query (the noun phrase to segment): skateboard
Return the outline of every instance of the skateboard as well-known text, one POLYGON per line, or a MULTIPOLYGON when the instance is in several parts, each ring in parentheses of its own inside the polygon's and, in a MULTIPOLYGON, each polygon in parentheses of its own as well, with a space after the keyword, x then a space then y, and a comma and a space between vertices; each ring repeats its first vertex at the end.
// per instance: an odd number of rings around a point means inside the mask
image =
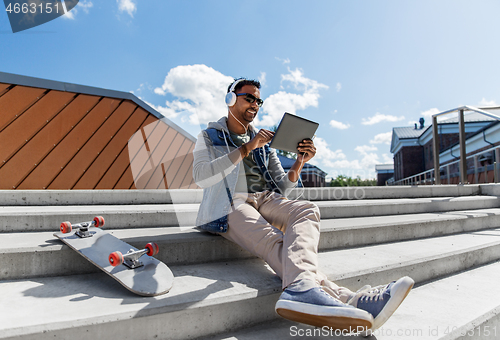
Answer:
POLYGON ((75 224, 64 222, 60 224, 60 232, 54 233, 56 237, 113 278, 130 291, 141 296, 155 296, 167 293, 171 289, 174 277, 170 269, 162 262, 153 257, 159 250, 157 243, 148 243, 144 249, 137 249, 100 228, 105 224, 103 216, 97 216, 92 221, 75 224))

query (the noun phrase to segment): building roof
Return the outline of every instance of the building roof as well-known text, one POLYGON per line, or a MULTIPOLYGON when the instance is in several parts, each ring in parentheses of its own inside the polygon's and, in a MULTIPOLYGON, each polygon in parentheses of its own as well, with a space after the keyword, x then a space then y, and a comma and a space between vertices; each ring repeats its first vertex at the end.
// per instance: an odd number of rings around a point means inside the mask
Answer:
POLYGON ((390 164, 377 164, 375 167, 376 172, 393 172, 394 170, 394 164, 392 163, 390 164))
MULTIPOLYGON (((281 163, 282 167, 286 170, 290 169, 295 162, 296 160, 278 154, 278 157, 281 163)), ((328 174, 316 166, 308 163, 305 163, 302 170, 315 171, 319 172, 320 176, 324 177, 328 174)))
MULTIPOLYGON (((494 118, 486 116, 483 114, 476 112, 469 112, 464 114, 464 118, 465 122, 482 122, 497 121, 494 118)), ((458 115, 457 114, 456 116, 446 119, 439 121, 438 120, 438 124, 447 124, 458 123, 458 115)), ((490 109, 492 110, 486 110, 486 111, 490 112, 494 114, 498 114, 496 110, 490 109)))
POLYGON ((417 138, 419 137, 426 131, 428 127, 420 128, 415 129, 414 127, 397 127, 393 128, 393 133, 400 139, 404 139, 417 138))
POLYGON ((52 189, 56 190, 83 189, 165 189, 198 188, 192 177, 192 163, 195 138, 164 117, 132 94, 17 75, 0 72, 0 189, 52 189))
POLYGON ((147 104, 132 93, 112 90, 95 87, 63 82, 14 74, 4 72, 0 72, 0 83, 10 84, 31 87, 55 90, 62 92, 68 92, 91 95, 102 97, 114 98, 132 101, 146 111, 175 129, 186 137, 196 143, 196 138, 147 104))

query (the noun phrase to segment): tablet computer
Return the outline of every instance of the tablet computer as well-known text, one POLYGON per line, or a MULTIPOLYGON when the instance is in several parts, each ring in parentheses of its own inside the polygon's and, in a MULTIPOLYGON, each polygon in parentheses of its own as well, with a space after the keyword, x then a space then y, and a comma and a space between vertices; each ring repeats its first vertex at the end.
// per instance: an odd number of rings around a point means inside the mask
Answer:
POLYGON ((307 138, 312 139, 319 125, 318 123, 309 120, 286 112, 285 113, 282 119, 270 144, 270 147, 280 150, 296 153, 298 152, 297 147, 302 140, 307 138))

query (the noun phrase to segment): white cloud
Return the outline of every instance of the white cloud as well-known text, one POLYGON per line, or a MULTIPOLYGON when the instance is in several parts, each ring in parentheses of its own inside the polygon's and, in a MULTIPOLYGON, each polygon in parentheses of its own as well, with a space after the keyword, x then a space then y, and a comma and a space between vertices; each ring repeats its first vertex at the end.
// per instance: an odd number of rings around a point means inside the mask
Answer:
POLYGON ((359 152, 362 158, 359 162, 360 166, 364 169, 374 169, 376 164, 380 164, 379 156, 374 152, 378 150, 375 146, 362 145, 364 146, 359 146, 354 149, 359 152))
POLYGON ((135 0, 117 0, 119 12, 127 12, 133 19, 133 14, 137 11, 137 7, 134 1, 135 0))
POLYGON ((330 166, 331 168, 335 169, 334 172, 338 172, 335 170, 340 169, 354 169, 358 170, 363 168, 362 167, 360 164, 359 160, 350 161, 346 160, 340 160, 338 161, 332 162, 330 166))
POLYGON ((87 15, 89 13, 89 9, 93 7, 93 3, 91 1, 87 1, 83 0, 85 1, 79 1, 77 5, 71 10, 64 15, 63 18, 68 19, 75 20, 76 16, 80 9, 84 11, 87 15))
POLYGON ((266 72, 261 72, 259 77, 258 80, 261 84, 262 87, 265 86, 266 82, 266 72))
POLYGON ((170 94, 178 98, 171 101, 166 101, 166 107, 151 105, 157 110, 166 116, 171 118, 176 117, 180 114, 187 115, 189 123, 196 125, 201 123, 205 124, 211 121, 217 121, 219 118, 227 113, 227 108, 224 102, 224 97, 227 91, 227 87, 235 80, 232 77, 226 76, 210 67, 203 65, 188 65, 176 67, 170 70, 166 77, 163 85, 154 89, 154 92, 159 95, 163 95, 170 94))
POLYGON ((345 173, 345 168, 346 169, 351 171, 356 170, 366 170, 365 173, 371 173, 374 169, 376 164, 380 164, 379 156, 374 152, 378 150, 376 146, 361 145, 363 146, 358 146, 354 149, 360 154, 361 158, 353 160, 348 160, 344 158, 331 162, 325 163, 328 167, 333 170, 328 172, 332 174, 337 173, 345 173), (339 169, 344 169, 344 170, 339 172, 338 168, 339 169))
POLYGON ((342 86, 340 82, 339 81, 336 85, 336 88, 337 92, 341 92, 340 91, 342 88, 342 86))
POLYGON ((362 120, 362 124, 365 125, 373 125, 384 121, 393 122, 394 122, 406 119, 402 116, 398 117, 394 116, 381 114, 377 112, 375 115, 369 118, 363 118, 362 120))
MULTIPOLYGON (((167 118, 175 118, 181 114, 194 114, 196 111, 196 107, 193 105, 185 101, 176 101, 169 102, 167 100, 167 106, 165 107, 155 105, 146 101, 145 102, 150 106, 167 118)), ((193 124, 197 124, 200 120, 196 117, 192 117, 189 121, 193 120, 193 124)))
POLYGON ((329 145, 324 139, 320 137, 316 137, 314 140, 314 144, 317 150, 317 152, 315 156, 312 160, 308 162, 321 168, 324 167, 332 167, 336 160, 342 160, 346 158, 346 156, 340 148, 334 151, 330 149, 329 145))
POLYGON ((329 124, 334 128, 341 129, 341 130, 346 129, 348 129, 350 126, 350 124, 344 124, 344 123, 333 120, 331 120, 329 124))
POLYGON ((361 154, 365 154, 370 151, 376 151, 379 149, 375 146, 364 145, 362 146, 357 146, 355 149, 355 151, 357 151, 361 153, 361 154))
POLYGON ((290 64, 290 62, 291 62, 289 58, 283 59, 276 57, 275 58, 275 59, 281 62, 283 63, 281 64, 290 64))
POLYGON ((320 96, 318 91, 329 87, 309 78, 304 77, 303 72, 301 69, 292 70, 288 68, 289 73, 282 75, 282 84, 284 82, 291 83, 296 91, 303 92, 300 94, 287 92, 284 90, 276 93, 266 98, 262 109, 263 115, 262 115, 256 119, 256 124, 261 124, 264 126, 272 126, 277 124, 280 120, 284 112, 296 113, 297 111, 305 109, 309 107, 317 107, 320 96))
POLYGON ((377 134, 372 141, 369 142, 372 144, 382 144, 384 143, 390 145, 392 138, 392 132, 388 132, 386 133, 377 134))
POLYGON ((479 103, 480 108, 482 106, 486 107, 491 106, 499 106, 499 104, 497 104, 495 100, 493 100, 489 101, 484 98, 482 98, 482 99, 479 103))
POLYGON ((434 114, 440 113, 440 110, 436 108, 432 108, 428 110, 421 113, 422 116, 425 117, 431 118, 434 114))
POLYGON ((392 154, 382 154, 383 160, 383 164, 393 164, 394 161, 393 156, 392 154))
MULTIPOLYGON (((227 108, 224 102, 224 97, 233 78, 225 75, 205 65, 186 65, 175 67, 169 71, 162 86, 154 89, 154 93, 158 95, 172 95, 175 99, 166 101, 165 105, 158 106, 152 105, 156 110, 168 117, 173 118, 180 115, 191 124, 205 124, 211 121, 215 121, 227 113, 227 108)), ((329 87, 314 80, 304 77, 302 70, 298 69, 293 70, 289 69, 289 73, 282 75, 282 82, 300 93, 293 93, 282 90, 267 97, 254 123, 256 126, 260 125, 268 127, 275 125, 280 121, 284 112, 296 113, 309 107, 318 107, 319 90, 329 87)), ((266 73, 262 72, 259 79, 265 81, 266 73)))

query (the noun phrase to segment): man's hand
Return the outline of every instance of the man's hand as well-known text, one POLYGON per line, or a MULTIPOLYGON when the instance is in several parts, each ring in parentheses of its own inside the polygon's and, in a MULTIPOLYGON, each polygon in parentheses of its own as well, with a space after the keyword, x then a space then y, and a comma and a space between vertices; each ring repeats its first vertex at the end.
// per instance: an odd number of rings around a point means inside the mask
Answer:
POLYGON ((310 160, 314 157, 316 153, 316 149, 314 145, 314 142, 310 139, 303 139, 299 144, 297 148, 299 152, 297 155, 297 161, 304 163, 309 161, 310 160))
POLYGON ((288 176, 289 180, 293 182, 297 182, 299 178, 300 174, 305 163, 314 157, 316 153, 316 149, 312 140, 310 139, 305 139, 298 143, 300 144, 297 147, 298 152, 297 155, 297 159, 288 172, 288 176))
POLYGON ((260 129, 258 133, 252 139, 252 140, 247 143, 246 144, 248 148, 249 151, 262 147, 266 144, 270 142, 274 135, 274 132, 264 129, 260 129))

